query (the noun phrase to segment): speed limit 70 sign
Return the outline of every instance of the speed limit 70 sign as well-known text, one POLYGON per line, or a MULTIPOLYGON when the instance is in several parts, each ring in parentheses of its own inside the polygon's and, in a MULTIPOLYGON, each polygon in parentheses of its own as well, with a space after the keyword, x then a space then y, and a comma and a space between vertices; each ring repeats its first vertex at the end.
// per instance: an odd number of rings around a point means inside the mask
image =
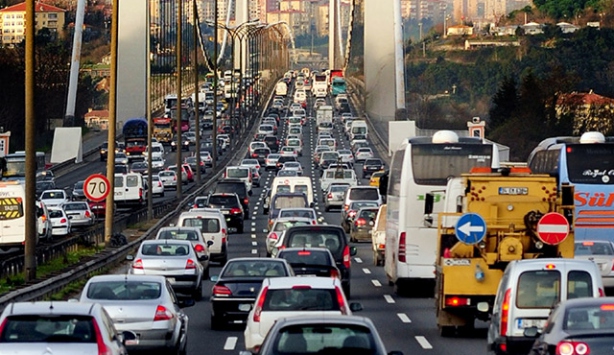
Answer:
POLYGON ((85 180, 83 190, 84 188, 84 195, 90 200, 94 202, 99 202, 105 200, 109 194, 110 184, 108 180, 105 175, 99 174, 91 175, 85 180))

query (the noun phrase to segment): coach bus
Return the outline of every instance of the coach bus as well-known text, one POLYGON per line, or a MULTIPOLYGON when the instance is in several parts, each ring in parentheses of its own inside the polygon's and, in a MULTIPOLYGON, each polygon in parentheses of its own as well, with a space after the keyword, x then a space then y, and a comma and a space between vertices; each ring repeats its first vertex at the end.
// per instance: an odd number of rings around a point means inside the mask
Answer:
POLYGON ((606 137, 600 132, 586 132, 580 137, 552 137, 544 140, 533 150, 528 159, 528 165, 533 173, 546 173, 557 178, 559 184, 570 184, 574 186, 575 224, 575 240, 596 239, 606 239, 614 242, 614 176, 614 137, 606 137))
POLYGON ((467 137, 459 137, 454 131, 438 131, 431 137, 420 137, 406 138, 393 155, 390 168, 387 195, 385 269, 390 285, 395 284, 399 292, 405 292, 416 281, 434 281, 434 268, 437 245, 437 223, 430 225, 425 221, 424 210, 425 197, 428 192, 434 194, 433 212, 443 212, 443 200, 448 179, 468 172, 475 167, 499 168, 499 154, 498 147, 479 138, 467 137))

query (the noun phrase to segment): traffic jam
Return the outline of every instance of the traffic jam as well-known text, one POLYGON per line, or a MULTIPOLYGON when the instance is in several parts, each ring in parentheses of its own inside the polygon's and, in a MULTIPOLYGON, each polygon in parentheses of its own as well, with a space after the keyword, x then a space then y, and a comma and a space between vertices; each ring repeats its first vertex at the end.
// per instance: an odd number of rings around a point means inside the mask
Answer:
MULTIPOLYGON (((92 276, 69 301, 43 301, 9 304, 0 317, 0 353, 119 354, 151 352, 169 354, 391 354, 433 353, 442 354, 547 354, 570 355, 611 354, 614 350, 614 298, 606 297, 614 285, 614 244, 604 240, 575 238, 573 188, 546 174, 538 174, 538 152, 527 165, 494 167, 498 148, 459 137, 451 131, 438 131, 432 137, 409 139, 394 154, 391 167, 374 145, 368 123, 353 110, 342 73, 335 70, 304 70, 289 71, 274 87, 269 103, 235 165, 222 166, 223 175, 212 187, 189 202, 172 222, 158 230, 154 238, 143 241, 115 272, 92 276), (456 165, 466 169, 457 174, 442 173, 456 165), (416 274, 423 271, 428 276, 417 279, 416 274)), ((128 145, 117 144, 115 186, 124 191, 115 200, 124 207, 145 205, 142 188, 162 199, 179 184, 194 184, 195 170, 208 171, 214 156, 222 156, 234 142, 233 127, 220 122, 216 154, 209 120, 202 122, 201 167, 196 164, 191 123, 165 118, 154 121, 157 140, 152 146, 152 161, 130 162, 128 145), (173 164, 177 148, 173 135, 184 130, 183 164, 173 164), (144 188, 148 169, 156 172, 152 189, 144 188)), ((51 219, 50 238, 96 223, 97 208, 104 198, 86 186, 104 187, 104 175, 95 174, 75 184, 71 195, 65 189, 41 188, 39 208, 51 219)), ((142 139, 135 132, 143 132, 143 121, 126 122, 128 139, 142 139)))

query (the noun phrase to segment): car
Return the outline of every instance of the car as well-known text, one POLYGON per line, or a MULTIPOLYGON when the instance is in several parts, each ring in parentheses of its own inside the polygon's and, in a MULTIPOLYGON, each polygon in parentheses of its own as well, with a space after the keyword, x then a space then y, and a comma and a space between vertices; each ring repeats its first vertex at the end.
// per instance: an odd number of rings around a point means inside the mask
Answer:
POLYGON ((258 132, 256 133, 263 133, 267 135, 274 135, 274 132, 276 128, 277 127, 271 124, 261 124, 258 128, 258 132))
POLYGON ((273 223, 265 240, 266 249, 268 258, 272 255, 272 251, 275 247, 284 231, 291 227, 295 225, 312 225, 312 219, 303 217, 278 217, 273 223))
POLYGON ((536 337, 529 354, 533 355, 549 355, 559 354, 563 355, 588 354, 607 354, 612 352, 614 341, 614 297, 602 297, 596 298, 588 297, 568 300, 557 304, 546 321, 546 328, 541 330, 536 327, 532 327, 524 329, 524 335, 530 338, 536 337))
POLYGON ((240 164, 240 166, 247 166, 254 167, 260 171, 261 165, 257 159, 243 159, 240 164))
POLYGON ((78 300, 83 304, 90 304, 94 303, 102 305, 119 331, 129 332, 138 335, 138 342, 130 342, 125 347, 130 351, 150 351, 183 352, 187 349, 188 317, 181 308, 193 306, 195 302, 191 299, 181 299, 176 296, 167 280, 163 276, 110 274, 93 276, 86 283, 78 300))
MULTIPOLYGON (((363 162, 374 157, 373 150, 372 152, 371 148, 365 147, 361 147, 356 150, 355 154, 355 158, 356 162, 363 162)), ((382 168, 378 169, 379 170, 382 168)))
POLYGON ((252 186, 259 187, 260 187, 260 182, 261 176, 259 170, 255 167, 250 167, 252 176, 252 186))
POLYGON ((235 258, 228 260, 218 276, 212 276, 211 280, 214 284, 211 293, 210 303, 211 307, 211 329, 219 329, 229 323, 245 323, 250 310, 253 308, 255 300, 264 279, 268 277, 294 276, 291 266, 284 259, 267 259, 255 258, 235 258))
POLYGON ((285 231, 273 250, 273 256, 277 256, 275 253, 283 248, 298 247, 324 247, 328 248, 335 259, 335 263, 341 273, 342 286, 346 297, 349 299, 351 296, 350 278, 351 280, 351 257, 357 254, 357 247, 349 245, 348 239, 345 233, 341 227, 332 225, 314 225, 310 226, 293 226, 285 231))
POLYGON ((208 167, 212 167, 213 163, 213 159, 210 152, 208 151, 202 151, 202 150, 200 151, 201 161, 205 162, 205 166, 208 167))
POLYGON ((265 169, 266 170, 277 169, 277 162, 281 155, 276 153, 270 153, 265 160, 265 165, 264 163, 265 169))
MULTIPOLYGON (((73 201, 84 200, 86 199, 83 188, 85 180, 81 180, 76 182, 73 186, 72 192, 71 195, 71 200, 73 201)), ((38 181, 37 183, 37 188, 38 186, 38 181)))
POLYGON ((318 219, 315 209, 311 208, 306 208, 295 207, 291 208, 282 208, 279 212, 278 218, 308 218, 311 220, 311 224, 314 225, 324 220, 323 218, 318 219))
POLYGON ((130 172, 136 173, 147 174, 147 172, 149 168, 149 164, 146 162, 135 162, 131 164, 130 168, 130 172))
MULTIPOLYGON (((189 151, 191 143, 189 140, 185 139, 182 138, 181 145, 182 145, 181 150, 185 151, 189 151)), ((177 138, 175 137, 174 136, 170 143, 171 147, 171 149, 174 153, 177 149, 177 138)))
POLYGON ((41 194, 46 190, 51 190, 56 189, 56 186, 55 181, 36 181, 35 194, 36 192, 36 198, 39 199, 41 194))
POLYGON ((369 159, 366 159, 363 164, 362 171, 362 177, 363 179, 368 178, 374 173, 379 171, 384 170, 385 166, 383 161, 381 159, 377 158, 373 158, 369 159))
POLYGON ((291 139, 287 139, 287 143, 286 145, 287 147, 291 147, 297 152, 298 156, 302 156, 303 155, 302 151, 303 153, 302 141, 298 138, 289 138, 291 139))
POLYGON ((115 154, 115 158, 114 160, 115 164, 123 164, 127 165, 129 164, 129 160, 127 155, 124 153, 119 153, 119 152, 115 154))
POLYGON ((283 165, 281 170, 292 170, 296 171, 298 176, 301 176, 303 173, 302 165, 298 162, 294 161, 289 161, 291 162, 287 162, 283 165))
MULTIPOLYGON (((381 355, 404 355, 401 351, 387 351, 374 323, 368 318, 351 315, 334 315, 330 314, 324 315, 310 314, 299 317, 281 317, 271 326, 258 351, 258 355, 297 354, 358 354, 381 355)), ((241 351, 239 355, 251 355, 251 351, 241 351)))
POLYGON ((248 158, 252 158, 252 154, 255 149, 260 148, 267 148, 267 144, 262 141, 255 141, 249 144, 248 153, 248 158))
POLYGON ((371 234, 375 219, 379 210, 379 206, 377 207, 363 207, 358 210, 356 214, 350 227, 350 242, 366 241, 371 242, 371 234))
POLYGON ((115 174, 125 174, 129 173, 129 169, 130 171, 128 164, 115 164, 114 166, 114 170, 115 174))
POLYGON ((266 160, 266 159, 271 152, 272 151, 268 148, 258 148, 254 149, 251 155, 251 158, 257 159, 257 160, 261 165, 265 164, 266 160))
MULTIPOLYGON (((196 156, 193 156, 185 158, 185 163, 189 165, 192 172, 197 172, 197 161, 196 156)), ((205 174, 206 172, 205 161, 201 159, 200 162, 200 170, 201 174, 205 174)))
POLYGON ((344 196, 346 192, 350 185, 345 183, 330 183, 328 189, 323 193, 323 198, 325 205, 325 211, 328 212, 333 207, 337 207, 341 208, 343 206, 344 196))
POLYGON ((236 233, 243 233, 244 229, 244 214, 243 207, 237 193, 214 193, 209 196, 206 207, 210 208, 219 209, 224 216, 228 227, 236 229, 236 233))
POLYGON ((253 351, 261 346, 268 331, 279 318, 286 317, 300 317, 315 313, 319 315, 350 315, 354 312, 362 310, 362 305, 358 303, 348 303, 347 299, 343 293, 340 280, 335 277, 304 277, 293 276, 289 277, 264 278, 255 306, 248 315, 244 336, 246 350, 253 351))
POLYGON ((151 190, 152 196, 156 196, 163 197, 165 194, 165 187, 162 181, 159 176, 160 175, 154 174, 152 174, 152 183, 151 190))
POLYGON ((297 160, 296 155, 283 155, 279 157, 276 164, 276 168, 277 170, 281 170, 284 164, 291 161, 296 162, 297 160))
POLYGON ((204 269, 190 241, 180 240, 146 240, 141 243, 135 256, 130 258, 133 262, 128 273, 136 275, 158 275, 165 276, 175 292, 183 292, 191 295, 194 299, 199 300, 202 298, 202 292, 204 269))
POLYGON ((379 207, 383 203, 382 198, 379 192, 378 188, 370 186, 351 186, 348 190, 345 196, 343 209, 347 211, 351 202, 356 201, 375 201, 379 207))
POLYGON ((302 248, 286 248, 279 251, 277 257, 285 260, 292 266, 295 275, 326 277, 333 277, 340 278, 341 274, 339 270, 336 266, 335 260, 329 250, 325 248, 310 248, 304 247, 302 248))
POLYGON ((280 140, 275 136, 265 136, 263 140, 271 152, 278 152, 280 147, 280 140))
POLYGON ((70 220, 71 228, 85 226, 91 226, 95 224, 96 218, 86 201, 76 201, 72 202, 65 203, 61 206, 70 220))
POLYGON ((299 176, 299 172, 296 170, 282 170, 284 169, 277 171, 276 177, 284 177, 299 176))
POLYGON ((266 137, 270 135, 263 133, 256 133, 254 136, 254 142, 263 142, 265 137, 266 137))
POLYGON ((177 188, 177 174, 174 170, 170 170, 159 171, 158 176, 163 185, 165 189, 168 188, 177 188))
POLYGON ((100 303, 57 301, 37 301, 35 302, 17 302, 8 304, 4 309, 0 318, 0 340, 3 354, 96 354, 123 355, 128 354, 124 343, 136 341, 136 334, 129 332, 119 333, 106 309, 100 303))
POLYGON ((150 164, 148 165, 151 167, 152 171, 158 171, 162 169, 166 163, 166 161, 163 157, 159 156, 152 156, 152 159, 150 164))
POLYGON ((238 196, 244 211, 244 218, 249 218, 249 198, 252 194, 251 190, 248 190, 245 183, 239 179, 233 179, 227 178, 218 182, 215 188, 211 193, 236 193, 238 196))
POLYGON ((354 164, 354 156, 351 150, 349 149, 340 149, 342 150, 338 150, 339 158, 340 158, 342 163, 346 163, 351 165, 354 164))
POLYGON ((71 226, 70 221, 66 213, 62 208, 56 206, 48 208, 48 217, 51 223, 52 233, 53 236, 65 236, 71 233, 71 226))
POLYGON ((366 200, 366 201, 359 200, 350 202, 350 203, 346 209, 344 203, 340 216, 341 218, 340 225, 347 233, 351 232, 353 224, 358 212, 362 208, 377 208, 380 206, 377 202, 373 201, 366 200))
POLYGON ((298 155, 298 149, 297 151, 296 147, 288 146, 284 146, 279 151, 282 157, 288 156, 293 157, 297 157, 298 155))
POLYGON ((204 269, 203 274, 204 279, 209 279, 209 257, 210 259, 209 247, 215 243, 212 241, 205 241, 205 240, 198 227, 187 227, 173 226, 171 227, 162 227, 157 233, 154 239, 159 240, 185 240, 190 241, 199 260, 204 269))
POLYGON ((186 227, 194 227, 199 228, 204 239, 207 243, 209 254, 209 260, 219 262, 223 265, 226 261, 228 256, 228 227, 224 216, 219 209, 205 207, 201 208, 192 208, 187 212, 182 212, 177 219, 177 226, 186 227))
POLYGON ((48 207, 60 206, 65 203, 69 202, 70 200, 67 194, 64 190, 58 189, 51 190, 46 190, 41 193, 41 197, 38 199, 42 202, 48 207))
MULTIPOLYGON (((97 202, 87 200, 88 203, 92 212, 96 217, 98 219, 104 219, 106 216, 106 200, 104 200, 97 202)), ((116 209, 114 207, 111 213, 113 214, 116 209)))
MULTIPOLYGON (((184 185, 188 184, 189 180, 188 170, 186 169, 182 166, 181 169, 181 181, 184 185)), ((166 170, 175 172, 178 176, 178 169, 176 165, 169 165, 166 170)), ((161 176, 160 173, 159 176, 161 176)))
POLYGON ((603 283, 605 288, 614 288, 614 243, 607 240, 583 240, 581 241, 575 241, 574 259, 590 260, 596 263, 601 273, 603 283))

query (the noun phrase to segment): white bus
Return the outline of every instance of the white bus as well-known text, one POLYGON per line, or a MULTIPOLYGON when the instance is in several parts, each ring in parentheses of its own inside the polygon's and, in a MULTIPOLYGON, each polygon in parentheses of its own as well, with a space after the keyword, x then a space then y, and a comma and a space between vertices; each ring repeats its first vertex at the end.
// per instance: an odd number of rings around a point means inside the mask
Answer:
POLYGON ((424 202, 426 193, 434 193, 434 204, 433 209, 435 213, 443 210, 443 199, 448 179, 469 172, 474 167, 499 167, 499 155, 497 146, 477 138, 464 137, 460 138, 453 131, 438 131, 431 137, 416 137, 406 139, 394 153, 390 168, 387 198, 385 268, 389 284, 397 286, 397 292, 402 293, 411 288, 416 290, 415 281, 434 281, 434 277, 437 239, 437 218, 430 222, 424 215, 424 202))

